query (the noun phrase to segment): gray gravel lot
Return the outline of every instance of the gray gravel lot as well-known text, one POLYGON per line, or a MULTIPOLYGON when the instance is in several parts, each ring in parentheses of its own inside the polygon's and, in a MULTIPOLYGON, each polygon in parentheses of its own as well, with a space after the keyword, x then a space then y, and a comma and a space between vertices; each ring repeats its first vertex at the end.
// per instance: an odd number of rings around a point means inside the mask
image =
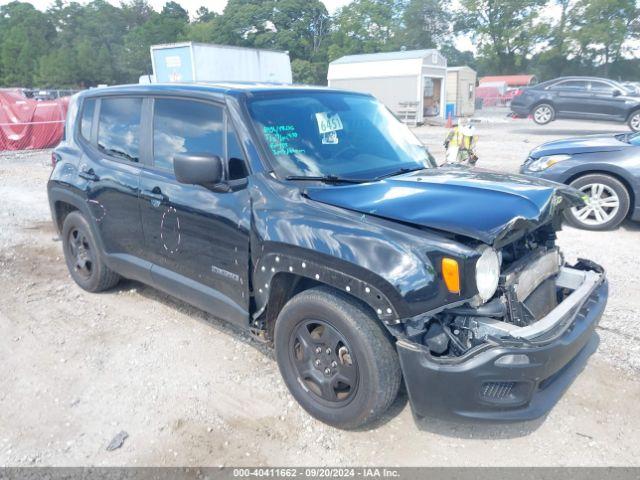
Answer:
MULTIPOLYGON (((640 335, 637 328, 640 309, 640 226, 628 223, 614 232, 594 233, 567 228, 560 233, 560 243, 569 259, 581 256, 593 259, 606 267, 612 288, 608 307, 599 329, 600 345, 583 372, 548 416, 536 421, 513 424, 458 424, 431 418, 416 420, 402 394, 385 420, 373 430, 352 433, 336 430, 311 419, 292 399, 281 380, 271 350, 199 310, 136 282, 124 282, 112 292, 95 295, 82 291, 71 280, 65 268, 59 241, 50 223, 45 187, 50 168, 48 151, 28 154, 0 153, 0 439, 0 466, 27 465, 340 465, 512 465, 640 465, 636 451, 640 441, 640 419, 637 404, 640 397, 640 335), (108 452, 107 445, 122 430, 128 434, 121 447, 108 452)), ((533 146, 551 139, 620 129, 615 125, 560 121, 540 128, 527 120, 507 120, 492 112, 481 112, 489 120, 478 125, 480 166, 514 172, 533 146)), ((415 131, 441 161, 444 127, 419 127, 415 131)))

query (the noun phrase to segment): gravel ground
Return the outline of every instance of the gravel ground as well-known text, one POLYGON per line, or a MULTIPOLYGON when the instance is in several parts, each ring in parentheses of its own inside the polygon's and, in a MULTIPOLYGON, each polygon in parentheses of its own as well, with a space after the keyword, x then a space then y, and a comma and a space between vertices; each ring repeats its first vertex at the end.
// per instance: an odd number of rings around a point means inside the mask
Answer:
MULTIPOLYGON (((0 384, 0 466, 29 465, 81 466, 86 465, 393 465, 468 465, 640 465, 636 450, 640 440, 640 418, 635 414, 640 393, 640 353, 637 314, 640 310, 638 225, 628 223, 614 232, 594 233, 568 228, 560 233, 560 243, 569 259, 582 256, 596 260, 606 267, 611 284, 609 305, 598 331, 601 345, 584 370, 550 414, 537 421, 512 424, 459 424, 431 418, 418 420, 412 416, 405 394, 401 394, 384 421, 371 431, 341 432, 313 420, 293 401, 280 378, 272 351, 217 319, 144 285, 129 281, 104 294, 89 294, 76 287, 65 270, 60 244, 50 222, 45 187, 50 168, 48 151, 26 154, 0 154, 0 384), (106 450, 113 438, 123 431, 129 435, 119 449, 106 450)), ((617 130, 616 125, 561 121, 540 128, 525 120, 507 120, 491 112, 481 112, 486 119, 478 125, 480 166, 514 172, 531 147, 545 141, 566 136, 617 130)), ((416 132, 441 161, 444 127, 419 127, 416 132)))

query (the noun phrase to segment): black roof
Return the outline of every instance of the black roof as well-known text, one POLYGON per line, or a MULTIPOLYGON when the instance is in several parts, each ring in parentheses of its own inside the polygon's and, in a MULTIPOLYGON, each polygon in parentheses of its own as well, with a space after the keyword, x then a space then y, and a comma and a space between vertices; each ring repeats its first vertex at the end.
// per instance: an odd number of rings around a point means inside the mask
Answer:
POLYGON ((228 94, 235 95, 245 95, 254 93, 281 92, 308 92, 319 91, 332 92, 355 93, 342 90, 332 89, 328 87, 271 83, 249 82, 197 82, 195 83, 159 83, 122 85, 94 88, 82 92, 82 96, 90 96, 108 94, 138 93, 143 94, 166 93, 194 93, 220 95, 228 94))

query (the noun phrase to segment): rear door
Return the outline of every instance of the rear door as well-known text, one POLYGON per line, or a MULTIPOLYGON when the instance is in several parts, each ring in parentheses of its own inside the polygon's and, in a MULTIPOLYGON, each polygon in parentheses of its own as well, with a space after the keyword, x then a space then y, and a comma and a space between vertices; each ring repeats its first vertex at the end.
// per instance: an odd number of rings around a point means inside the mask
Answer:
POLYGON ((557 113, 561 115, 577 117, 585 115, 585 103, 589 101, 591 97, 588 88, 588 82, 581 80, 564 80, 553 85, 549 88, 554 94, 554 102, 557 113))
POLYGON ((145 255, 152 263, 152 279, 156 285, 222 318, 247 325, 249 300, 248 287, 249 231, 250 210, 245 159, 223 104, 193 99, 157 97, 150 106, 151 129, 150 142, 152 165, 141 174, 141 208, 145 241, 145 255), (173 156, 178 153, 202 153, 218 155, 225 161, 228 190, 181 184, 175 178, 173 167, 173 156))
POLYGON ((84 99, 80 130, 85 153, 79 165, 79 174, 86 182, 88 205, 98 229, 105 251, 116 261, 133 260, 141 255, 144 244, 138 198, 141 166, 141 117, 144 100, 140 97, 131 96, 101 97, 84 99))

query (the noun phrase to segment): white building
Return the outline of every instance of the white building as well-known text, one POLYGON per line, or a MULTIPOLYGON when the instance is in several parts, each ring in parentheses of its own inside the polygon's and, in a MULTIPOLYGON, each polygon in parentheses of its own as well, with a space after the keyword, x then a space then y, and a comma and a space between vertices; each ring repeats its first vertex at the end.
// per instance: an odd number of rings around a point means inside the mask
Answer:
POLYGON ((451 67, 447 69, 447 80, 446 84, 447 98, 447 104, 453 104, 455 107, 452 117, 466 117, 473 116, 475 109, 476 72, 468 66, 459 66, 457 67, 451 67))
POLYGON ((439 117, 444 118, 446 95, 447 60, 436 50, 430 49, 344 56, 330 63, 327 78, 329 87, 362 92, 371 93, 401 118, 411 122, 422 123, 426 117, 439 117), (411 118, 412 111, 415 118, 411 118))

